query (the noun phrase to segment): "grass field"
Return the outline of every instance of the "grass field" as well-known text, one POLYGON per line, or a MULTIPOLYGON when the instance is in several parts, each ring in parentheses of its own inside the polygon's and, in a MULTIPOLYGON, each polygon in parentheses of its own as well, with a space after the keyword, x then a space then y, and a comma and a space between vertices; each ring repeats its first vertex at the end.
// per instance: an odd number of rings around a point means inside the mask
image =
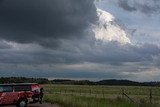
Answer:
POLYGON ((45 93, 45 97, 44 99, 46 102, 57 103, 61 105, 63 106, 61 107, 152 107, 160 107, 160 88, 158 87, 149 87, 129 86, 97 86, 79 85, 44 85, 45 93), (150 103, 150 88, 152 91, 151 96, 152 94, 151 102, 152 100, 152 106, 150 103), (125 97, 127 96, 122 95, 122 90, 124 90, 125 94, 127 94, 129 98, 125 97))

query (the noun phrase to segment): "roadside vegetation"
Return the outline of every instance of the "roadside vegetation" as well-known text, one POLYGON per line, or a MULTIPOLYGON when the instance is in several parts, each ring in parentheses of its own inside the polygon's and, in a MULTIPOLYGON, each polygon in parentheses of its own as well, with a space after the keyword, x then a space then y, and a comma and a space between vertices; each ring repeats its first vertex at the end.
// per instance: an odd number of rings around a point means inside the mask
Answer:
POLYGON ((160 88, 158 87, 154 87, 126 86, 104 86, 86 85, 44 85, 45 91, 45 95, 44 100, 47 102, 53 103, 57 103, 61 105, 63 107, 152 107, 160 107, 160 88), (152 106, 150 103, 150 91, 149 91, 152 87, 152 106), (125 96, 122 94, 122 90, 128 95, 130 99, 129 99, 125 96))
POLYGON ((48 102, 52 103, 56 103, 60 104, 63 107, 137 107, 136 104, 132 104, 126 101, 122 101, 121 99, 110 99, 102 98, 98 98, 91 96, 90 97, 86 96, 69 95, 56 94, 52 95, 46 95, 45 97, 45 101, 48 102))

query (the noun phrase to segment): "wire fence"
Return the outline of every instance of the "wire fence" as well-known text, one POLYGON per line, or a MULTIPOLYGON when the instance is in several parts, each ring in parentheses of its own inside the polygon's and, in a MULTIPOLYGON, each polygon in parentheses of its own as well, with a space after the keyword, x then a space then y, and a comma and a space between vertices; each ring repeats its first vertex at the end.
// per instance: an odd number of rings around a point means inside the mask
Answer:
POLYGON ((77 86, 77 87, 72 86, 56 87, 57 86, 53 87, 49 90, 47 90, 47 93, 50 94, 60 94, 66 96, 64 95, 69 95, 89 97, 97 98, 112 99, 120 99, 127 100, 128 102, 137 104, 140 107, 160 107, 160 88, 158 87, 152 87, 154 88, 146 87, 120 87, 122 86, 116 87, 112 87, 100 86, 95 87, 89 86, 85 87, 81 86, 77 86))

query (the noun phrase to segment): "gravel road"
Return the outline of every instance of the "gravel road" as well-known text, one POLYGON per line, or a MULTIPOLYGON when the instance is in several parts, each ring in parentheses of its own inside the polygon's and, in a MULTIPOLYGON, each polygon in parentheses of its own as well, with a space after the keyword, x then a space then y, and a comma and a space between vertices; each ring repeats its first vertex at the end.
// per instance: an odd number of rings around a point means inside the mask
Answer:
MULTIPOLYGON (((61 107, 55 104, 44 103, 42 104, 35 103, 37 104, 28 104, 28 106, 26 107, 61 107)), ((9 106, 0 106, 3 107, 17 107, 15 105, 11 105, 9 106)))

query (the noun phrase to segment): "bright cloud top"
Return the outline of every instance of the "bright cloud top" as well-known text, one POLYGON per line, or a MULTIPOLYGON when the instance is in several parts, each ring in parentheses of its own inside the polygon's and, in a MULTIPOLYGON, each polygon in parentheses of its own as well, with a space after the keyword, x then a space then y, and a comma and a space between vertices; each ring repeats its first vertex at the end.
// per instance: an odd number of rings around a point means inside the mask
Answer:
POLYGON ((95 27, 93 31, 94 31, 95 35, 95 38, 98 40, 102 40, 104 42, 113 41, 117 41, 122 44, 124 44, 131 43, 130 39, 127 36, 127 35, 123 29, 122 26, 119 25, 114 16, 107 12, 100 9, 97 9, 98 19, 99 17, 97 24, 93 27, 95 27))

